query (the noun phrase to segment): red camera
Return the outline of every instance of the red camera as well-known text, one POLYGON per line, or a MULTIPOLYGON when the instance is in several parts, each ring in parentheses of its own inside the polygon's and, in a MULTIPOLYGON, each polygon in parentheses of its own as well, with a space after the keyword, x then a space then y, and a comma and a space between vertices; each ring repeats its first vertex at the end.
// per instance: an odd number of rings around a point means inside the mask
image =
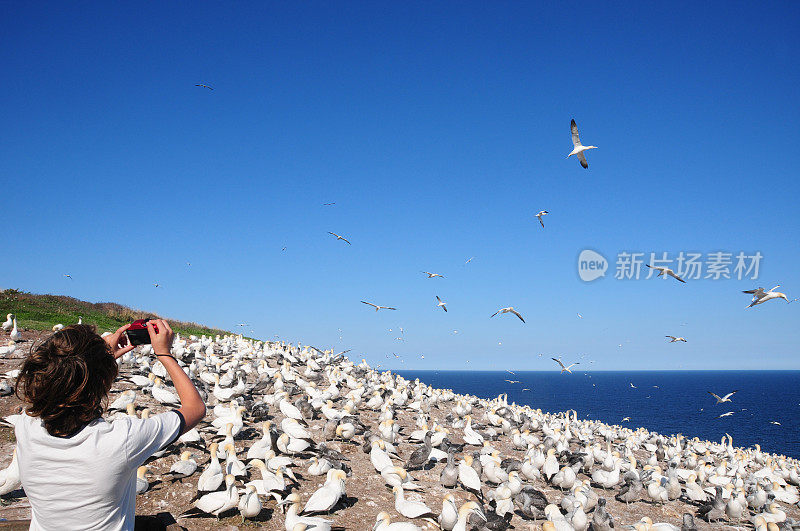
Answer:
MULTIPOLYGON (((135 320, 126 331, 125 333, 131 345, 142 345, 151 343, 149 333, 147 329, 147 323, 151 318, 135 320)), ((158 329, 157 326, 154 323, 154 327, 157 333, 158 329)))

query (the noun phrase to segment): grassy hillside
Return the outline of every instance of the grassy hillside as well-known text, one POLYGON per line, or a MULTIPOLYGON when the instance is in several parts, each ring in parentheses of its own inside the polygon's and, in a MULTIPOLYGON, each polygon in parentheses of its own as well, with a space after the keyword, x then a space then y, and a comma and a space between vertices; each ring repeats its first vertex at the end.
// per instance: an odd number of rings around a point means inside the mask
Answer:
MULTIPOLYGON (((0 291, 0 321, 4 321, 7 313, 15 314, 20 328, 39 330, 48 330, 58 323, 66 325, 77 323, 80 316, 84 323, 96 325, 101 333, 105 331, 112 331, 123 325, 138 319, 149 317, 161 317, 156 314, 132 309, 116 303, 92 303, 61 295, 37 295, 11 289, 0 291)), ((221 335, 232 333, 222 330, 209 328, 199 324, 167 319, 174 331, 186 335, 221 335)))

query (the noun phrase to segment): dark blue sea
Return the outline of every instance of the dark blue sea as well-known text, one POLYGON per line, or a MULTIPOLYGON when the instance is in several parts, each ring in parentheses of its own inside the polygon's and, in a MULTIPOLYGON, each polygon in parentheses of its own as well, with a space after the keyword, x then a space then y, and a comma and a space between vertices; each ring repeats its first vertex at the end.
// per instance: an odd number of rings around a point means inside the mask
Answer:
POLYGON ((684 371, 576 372, 570 375, 553 372, 540 372, 450 371, 403 371, 395 371, 407 379, 418 378, 427 384, 485 398, 493 398, 502 393, 508 393, 508 400, 550 412, 556 412, 575 409, 581 419, 597 419, 606 423, 621 424, 623 417, 630 417, 630 428, 641 427, 667 435, 681 433, 685 436, 717 441, 727 432, 731 435, 735 446, 760 445, 763 450, 800 459, 800 371, 684 371), (718 404, 708 391, 712 391, 721 396, 738 389, 731 403, 718 404), (716 417, 732 410, 734 415, 721 418, 716 417), (505 379, 521 381, 510 385, 505 379), (780 427, 769 422, 780 422, 780 427))

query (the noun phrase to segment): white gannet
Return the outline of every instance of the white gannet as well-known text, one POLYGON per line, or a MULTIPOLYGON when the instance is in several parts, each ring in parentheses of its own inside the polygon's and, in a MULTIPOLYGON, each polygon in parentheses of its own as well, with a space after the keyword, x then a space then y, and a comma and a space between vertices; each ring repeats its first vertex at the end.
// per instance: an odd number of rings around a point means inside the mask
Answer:
POLYGON ((217 452, 218 444, 213 442, 209 447, 211 458, 207 467, 201 474, 198 480, 197 489, 199 491, 205 492, 210 491, 216 491, 222 483, 224 479, 224 475, 219 460, 217 452))
POLYGON ((505 307, 507 308, 502 308, 490 316, 490 318, 493 317, 498 314, 511 313, 515 315, 524 323, 526 322, 519 312, 514 309, 514 307, 505 307))
POLYGON ((579 362, 575 362, 567 366, 566 367, 560 358, 550 358, 554 361, 556 361, 561 368, 561 373, 567 372, 571 374, 573 373, 570 369, 574 366, 579 364, 579 362))
POLYGON ((371 306, 374 307, 376 312, 382 309, 395 310, 397 309, 393 307, 383 306, 377 305, 373 303, 365 301, 360 301, 363 303, 371 306))
POLYGON ((169 390, 163 385, 163 381, 159 378, 156 378, 153 384, 150 388, 152 396, 158 401, 163 404, 172 404, 176 405, 180 404, 180 399, 177 394, 169 390))
POLYGON ((184 451, 181 455, 179 460, 177 461, 171 466, 170 471, 176 478, 181 478, 191 476, 196 470, 198 466, 197 462, 191 458, 192 454, 188 451, 184 451))
POLYGON ((296 493, 292 493, 279 503, 279 505, 290 505, 289 509, 286 511, 284 531, 293 531, 298 524, 304 524, 309 528, 315 531, 330 531, 333 522, 319 517, 298 516, 300 505, 300 496, 296 493))
POLYGON ((227 475, 225 478, 226 490, 213 492, 204 495, 194 503, 196 508, 205 513, 217 516, 228 510, 238 506, 239 498, 239 494, 235 484, 235 479, 233 475, 227 475))
POLYGON ((745 308, 749 308, 759 304, 761 304, 770 300, 781 298, 785 300, 789 303, 791 302, 784 293, 774 291, 781 285, 778 285, 765 292, 761 287, 756 289, 743 291, 743 293, 752 294, 753 298, 751 304, 745 308))
POLYGON ((686 282, 680 277, 671 269, 667 267, 659 266, 652 266, 648 264, 644 264, 649 268, 654 269, 659 271, 657 277, 665 275, 672 277, 681 282, 684 283, 686 282))
POLYGON ((542 210, 536 214, 536 216, 538 219, 542 227, 543 229, 544 227, 544 225, 542 217, 549 214, 549 212, 545 210, 542 210))
POLYGON ((302 513, 328 512, 333 508, 345 492, 345 481, 346 475, 344 471, 337 469, 333 469, 328 472, 326 482, 312 494, 303 509, 302 513))
POLYGON ((210 86, 206 84, 195 84, 196 87, 206 88, 213 91, 214 90, 213 87, 210 86))
POLYGON ((15 315, 11 313, 9 313, 8 312, 6 321, 2 323, 2 330, 6 332, 7 332, 11 330, 13 326, 13 321, 15 317, 15 315))
POLYGON ((442 274, 429 272, 425 271, 421 271, 425 274, 426 274, 428 279, 433 278, 439 277, 440 278, 444 278, 444 276, 442 274))
POLYGON ((437 305, 437 307, 441 307, 446 313, 447 311, 446 303, 440 299, 441 298, 437 295, 436 294, 436 298, 438 302, 437 305))
POLYGON ((350 245, 351 245, 351 242, 345 238, 333 232, 329 231, 328 230, 328 234, 333 235, 337 240, 338 241, 340 240, 345 242, 350 245))
POLYGON ((574 148, 567 158, 575 154, 579 160, 582 167, 588 170, 588 163, 584 155, 584 151, 597 148, 597 146, 583 146, 580 141, 577 125, 574 119, 571 120, 571 135, 574 148))
POLYGON ((128 404, 134 403, 136 396, 135 390, 127 390, 122 393, 109 405, 108 410, 118 410, 127 409, 128 404))
POLYGON ((262 505, 254 486, 247 486, 244 496, 239 499, 238 508, 242 517, 242 523, 244 523, 246 518, 253 518, 260 514, 262 507, 262 505))
POLYGON ((670 343, 675 342, 687 342, 687 340, 686 339, 682 337, 678 337, 670 335, 665 335, 665 337, 670 338, 670 343))
POLYGON ((9 338, 13 341, 19 341, 22 339, 22 335, 20 331, 18 330, 16 317, 14 317, 13 320, 13 325, 9 338))
POLYGON ((433 512, 429 507, 422 502, 407 500, 404 497, 404 492, 402 486, 396 486, 392 488, 395 495, 395 509, 402 515, 407 518, 418 518, 424 516, 432 516, 433 512))
POLYGON ((398 522, 392 523, 390 515, 386 512, 380 512, 376 518, 376 522, 371 531, 421 531, 423 529, 409 522, 398 522))
POLYGON ((145 492, 149 489, 149 483, 145 476, 149 469, 145 466, 141 466, 137 468, 136 481, 136 493, 141 494, 145 492))
POLYGON ((17 452, 15 447, 12 454, 12 461, 6 469, 0 471, 0 495, 4 495, 21 487, 21 481, 19 465, 17 459, 17 452))
POLYGON ((727 394, 722 397, 710 391, 706 391, 716 399, 716 403, 718 404, 726 402, 732 402, 731 398, 734 394, 738 392, 738 390, 735 390, 727 394))

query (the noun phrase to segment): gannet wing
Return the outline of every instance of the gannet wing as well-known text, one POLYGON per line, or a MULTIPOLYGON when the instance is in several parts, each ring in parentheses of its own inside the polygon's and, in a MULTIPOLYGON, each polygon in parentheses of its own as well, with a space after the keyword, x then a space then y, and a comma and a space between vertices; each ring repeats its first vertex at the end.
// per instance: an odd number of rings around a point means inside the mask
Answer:
POLYGON ((781 286, 779 285, 778 285, 774 287, 769 290, 769 292, 772 292, 781 286))
POLYGON ((666 335, 665 337, 669 338, 673 340, 676 340, 677 339, 676 336, 666 335))
POLYGON ((710 394, 719 401, 722 401, 722 399, 716 394, 710 391, 707 392, 710 394))
POLYGON ((517 316, 524 324, 525 322, 525 321, 522 316, 518 312, 514 310, 510 310, 510 312, 517 316))
POLYGON ((544 224, 542 218, 542 217, 543 216, 539 215, 537 216, 539 220, 542 227, 544 228, 544 224))
MULTIPOLYGON (((581 146, 577 124, 573 118, 571 121, 571 129, 572 141, 575 147, 581 146)), ((586 168, 584 160, 584 166, 586 168)), ((578 156, 581 157, 581 155, 578 156)))
POLYGON ((584 169, 588 169, 588 163, 583 152, 581 152, 577 154, 577 158, 579 159, 581 165, 584 169))
POLYGON ((372 303, 365 301, 360 301, 363 303, 371 306, 377 308, 378 306, 372 303))
POLYGON ((723 400, 726 400, 733 396, 734 394, 738 392, 738 390, 736 390, 734 391, 729 393, 723 397, 723 400))
POLYGON ((345 238, 341 237, 338 239, 340 239, 351 245, 351 242, 345 238))
POLYGON ((552 360, 556 362, 563 368, 565 368, 564 364, 563 363, 560 359, 555 358, 551 358, 552 360))
POLYGON ((498 311, 491 315, 490 318, 491 318, 498 314, 500 312, 498 309, 498 311))
POLYGON ((685 280, 684 280, 673 272, 674 271, 668 271, 668 275, 683 283, 685 283, 685 280))

